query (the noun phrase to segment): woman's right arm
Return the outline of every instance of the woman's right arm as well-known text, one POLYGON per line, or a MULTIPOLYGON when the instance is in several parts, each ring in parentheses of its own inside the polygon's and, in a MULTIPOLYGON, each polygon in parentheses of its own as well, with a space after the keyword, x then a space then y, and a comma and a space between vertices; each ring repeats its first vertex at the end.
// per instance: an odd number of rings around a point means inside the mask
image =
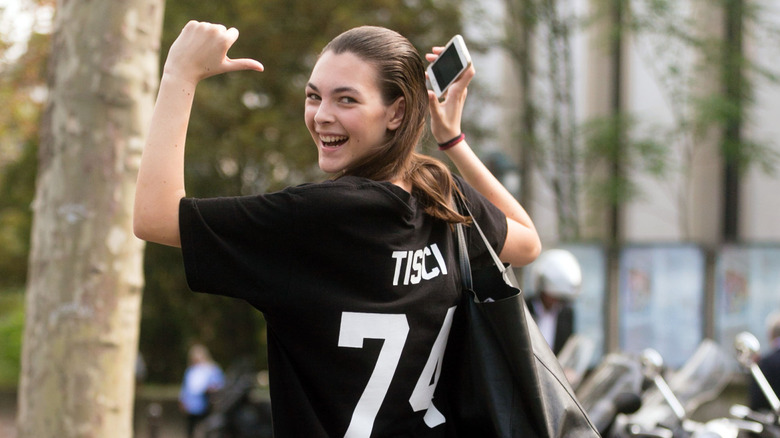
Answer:
POLYGON ((184 28, 172 46, 165 64, 158 94, 138 175, 133 218, 134 235, 144 240, 172 246, 180 246, 178 209, 180 200, 185 196, 184 177, 184 146, 196 86, 199 81, 211 76, 231 71, 250 70, 262 71, 263 67, 258 61, 250 59, 229 59, 226 52, 238 38, 238 32, 235 28, 227 29, 221 25, 191 21, 184 28))

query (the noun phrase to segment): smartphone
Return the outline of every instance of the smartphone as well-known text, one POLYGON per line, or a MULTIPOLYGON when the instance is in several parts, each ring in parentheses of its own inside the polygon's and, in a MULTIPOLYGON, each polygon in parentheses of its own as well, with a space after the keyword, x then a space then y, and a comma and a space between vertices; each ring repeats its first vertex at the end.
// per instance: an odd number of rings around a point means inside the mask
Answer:
POLYGON ((441 97, 452 83, 467 69, 471 66, 472 61, 463 39, 460 35, 455 35, 447 44, 436 60, 427 67, 428 80, 437 97, 441 97))

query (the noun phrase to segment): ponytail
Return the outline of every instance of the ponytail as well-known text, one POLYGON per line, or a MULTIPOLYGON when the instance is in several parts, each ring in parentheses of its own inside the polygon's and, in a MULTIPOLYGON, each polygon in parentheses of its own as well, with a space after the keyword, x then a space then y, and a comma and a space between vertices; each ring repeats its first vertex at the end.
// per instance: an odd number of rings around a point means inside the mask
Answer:
POLYGON ((458 223, 471 223, 470 218, 461 214, 454 208, 453 197, 455 193, 461 194, 460 190, 456 184, 448 168, 440 160, 415 152, 412 155, 409 170, 407 174, 407 180, 412 184, 412 194, 416 197, 423 207, 425 212, 431 216, 453 224, 458 223))

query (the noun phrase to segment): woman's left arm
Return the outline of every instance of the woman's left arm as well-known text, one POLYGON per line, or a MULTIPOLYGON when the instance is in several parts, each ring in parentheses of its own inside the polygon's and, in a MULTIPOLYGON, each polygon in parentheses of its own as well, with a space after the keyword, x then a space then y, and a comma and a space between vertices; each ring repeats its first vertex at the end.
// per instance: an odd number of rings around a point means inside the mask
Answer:
MULTIPOLYGON (((464 180, 477 190, 506 215, 508 228, 506 240, 499 256, 501 260, 516 266, 524 266, 534 261, 541 251, 541 241, 532 220, 525 210, 509 191, 491 173, 469 146, 467 142, 463 140, 445 151, 457 168, 464 180)), ((439 101, 433 92, 429 90, 429 100, 431 112, 431 123, 432 133, 437 142, 443 143, 461 134, 461 119, 467 93, 467 87, 475 73, 473 65, 449 88, 443 101, 439 101)), ((428 61, 434 61, 443 48, 435 47, 432 53, 425 55, 428 61)))

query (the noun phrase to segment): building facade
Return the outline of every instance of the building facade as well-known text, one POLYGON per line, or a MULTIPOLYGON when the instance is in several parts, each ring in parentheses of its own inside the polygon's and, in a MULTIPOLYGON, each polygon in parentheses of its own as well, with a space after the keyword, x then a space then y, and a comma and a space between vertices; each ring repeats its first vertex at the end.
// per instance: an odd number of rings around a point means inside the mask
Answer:
MULTIPOLYGON (((586 274, 583 293, 577 304, 579 330, 595 338, 602 352, 656 348, 672 357, 671 364, 680 364, 704 337, 729 345, 737 331, 749 330, 767 345, 764 320, 780 307, 780 177, 767 169, 780 164, 773 156, 780 156, 780 86, 770 78, 780 72, 772 62, 780 52, 780 4, 767 0, 743 0, 740 11, 726 10, 723 3, 699 0, 608 2, 594 0, 557 0, 555 10, 537 9, 529 42, 532 81, 522 80, 523 67, 510 47, 523 41, 508 41, 509 51, 497 47, 475 58, 480 79, 496 97, 490 106, 470 110, 497 135, 486 143, 482 153, 502 154, 518 166, 512 171, 500 172, 532 214, 546 248, 566 246, 578 256, 586 274), (736 47, 747 62, 741 65, 744 78, 736 90, 732 82, 722 80, 725 65, 717 53, 725 47, 736 47), (714 118, 729 110, 722 96, 737 92, 749 96, 742 103, 743 116, 735 125, 714 118), (754 159, 748 167, 730 166, 722 151, 725 138, 740 138, 739 151, 754 159), (527 111, 534 111, 534 146, 525 141, 528 127, 523 121, 527 111), (631 195, 614 206, 604 201, 604 192, 622 193, 628 187, 631 195), (614 122, 619 119, 620 134, 611 136, 595 133, 614 122), (621 11, 601 9, 605 3, 624 5, 621 11), (606 154, 615 151, 611 161, 594 154, 594 149, 606 154), (561 216, 576 217, 576 231, 561 216), (602 147, 612 140, 618 149, 602 147), (617 182, 605 183, 617 171, 617 182), (524 105, 530 95, 534 106, 524 105), (560 157, 574 157, 574 164, 560 157)), ((482 4, 491 21, 504 22, 511 16, 506 3, 497 0, 482 4)), ((472 24, 465 36, 485 39, 485 29, 472 24)))

